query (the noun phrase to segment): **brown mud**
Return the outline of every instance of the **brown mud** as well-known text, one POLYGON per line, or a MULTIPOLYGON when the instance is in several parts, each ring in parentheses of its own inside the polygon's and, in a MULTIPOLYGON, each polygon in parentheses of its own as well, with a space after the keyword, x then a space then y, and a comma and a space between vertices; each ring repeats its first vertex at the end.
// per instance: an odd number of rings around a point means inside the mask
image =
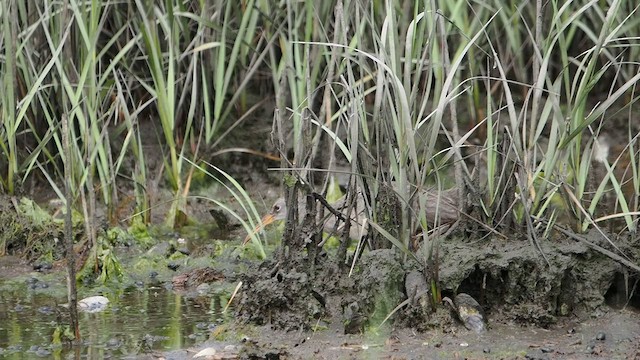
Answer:
MULTIPOLYGON (((529 354, 529 358, 640 358, 640 317, 637 312, 638 296, 633 294, 627 310, 616 310, 612 307, 624 305, 620 280, 625 272, 624 267, 577 241, 544 242, 542 246, 550 264, 526 241, 507 241, 495 239, 481 242, 469 242, 458 239, 445 241, 441 246, 440 278, 443 294, 469 293, 481 303, 488 317, 488 331, 482 335, 469 332, 442 307, 426 312, 416 312, 415 306, 409 305, 397 312, 386 329, 377 327, 391 310, 409 296, 402 291, 403 276, 414 267, 404 267, 399 256, 392 250, 375 250, 364 255, 353 277, 339 276, 338 266, 328 266, 317 270, 322 274, 311 280, 305 273, 282 273, 270 262, 261 264, 252 275, 245 275, 245 292, 238 310, 241 319, 262 325, 268 324, 271 330, 285 330, 292 334, 313 334, 310 339, 284 346, 281 353, 304 359, 301 348, 306 348, 318 358, 344 357, 377 356, 396 358, 523 358, 529 354), (386 332, 388 337, 366 347, 367 339, 386 332), (308 340, 328 344, 325 348, 321 346, 304 345, 308 340), (610 340, 595 340, 599 332, 608 335, 610 340), (315 327, 333 329, 319 332, 305 332, 315 327)), ((254 341, 264 346, 278 338, 277 332, 268 336, 257 336, 254 341)), ((595 235, 590 235, 592 241, 606 245, 595 235)))

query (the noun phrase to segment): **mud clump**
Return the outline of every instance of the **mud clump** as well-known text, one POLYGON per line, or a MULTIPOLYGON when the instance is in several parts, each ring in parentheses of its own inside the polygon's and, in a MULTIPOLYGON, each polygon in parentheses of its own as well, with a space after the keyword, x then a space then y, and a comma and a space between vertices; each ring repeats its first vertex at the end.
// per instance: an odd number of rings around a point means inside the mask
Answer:
POLYGON ((405 299, 403 288, 405 273, 399 254, 393 249, 380 249, 365 253, 360 260, 355 278, 356 288, 352 290, 344 289, 345 295, 342 300, 343 316, 343 322, 345 326, 345 333, 363 333, 367 325, 374 326, 379 326, 398 304, 405 299))
POLYGON ((273 261, 266 261, 249 271, 243 278, 243 293, 236 312, 240 321, 262 325, 269 324, 274 328, 287 330, 308 329, 321 318, 341 319, 346 333, 362 333, 367 325, 379 325, 384 319, 405 297, 402 288, 405 270, 403 269, 400 257, 391 248, 366 252, 356 265, 355 273, 349 278, 347 266, 340 267, 328 259, 308 274, 303 266, 281 267, 273 261))
POLYGON ((325 314, 324 300, 318 291, 314 290, 314 286, 308 274, 299 270, 295 267, 284 268, 272 261, 266 261, 243 276, 244 287, 241 300, 236 312, 241 321, 262 325, 271 324, 275 329, 294 330, 308 330, 312 320, 316 320, 325 314))
POLYGON ((405 277, 405 292, 407 299, 407 304, 400 316, 395 320, 399 325, 405 327, 413 327, 419 331, 425 331, 434 326, 432 322, 435 309, 434 309, 431 289, 423 273, 417 270, 410 270, 405 277))
POLYGON ((569 240, 542 242, 541 246, 549 261, 548 265, 536 249, 527 242, 518 240, 502 241, 494 240, 481 243, 473 243, 462 241, 446 241, 441 246, 442 262, 440 277, 443 293, 448 294, 463 292, 468 293, 478 300, 492 317, 527 325, 533 324, 542 327, 548 327, 556 322, 558 317, 576 314, 585 314, 590 315, 598 311, 604 303, 604 295, 614 278, 616 271, 621 266, 609 258, 591 249, 582 243, 569 240))
POLYGON ((34 201, 23 198, 19 201, 3 194, 0 198, 0 256, 8 254, 18 255, 29 261, 37 260, 42 254, 52 254, 56 257, 62 257, 62 242, 52 240, 64 238, 62 232, 63 228, 62 223, 54 221, 53 217, 37 205, 34 201), (42 241, 42 239, 50 239, 53 241, 42 241))
MULTIPOLYGON (((446 328, 453 323, 445 308, 440 304, 434 304, 430 286, 431 280, 423 275, 425 271, 413 260, 405 261, 401 253, 395 249, 367 250, 356 263, 353 272, 349 275, 349 266, 340 266, 327 257, 311 267, 304 256, 292 265, 284 265, 280 262, 266 261, 243 276, 243 291, 239 305, 236 309, 239 320, 286 330, 308 329, 320 319, 327 322, 340 321, 346 334, 366 332, 369 327, 378 327, 384 322, 425 331, 435 327, 446 328)), ((621 265, 584 244, 570 240, 545 241, 540 244, 548 262, 543 258, 538 250, 526 241, 491 239, 481 243, 458 238, 450 238, 440 244, 439 257, 439 283, 442 296, 454 297, 465 292, 478 301, 487 316, 489 331, 492 321, 550 327, 562 317, 598 315, 605 304, 605 295, 619 273, 621 265)))
POLYGON ((224 275, 219 271, 210 267, 205 267, 203 268, 195 269, 187 273, 179 275, 173 277, 171 282, 174 289, 179 290, 183 290, 192 289, 197 287, 202 284, 207 284, 218 281, 224 280, 224 275))

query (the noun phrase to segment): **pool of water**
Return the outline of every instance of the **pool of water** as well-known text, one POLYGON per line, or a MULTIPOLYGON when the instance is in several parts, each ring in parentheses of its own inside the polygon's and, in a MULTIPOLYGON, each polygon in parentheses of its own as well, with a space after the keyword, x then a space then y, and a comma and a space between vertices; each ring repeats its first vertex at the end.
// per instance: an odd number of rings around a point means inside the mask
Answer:
POLYGON ((68 324, 68 310, 62 304, 67 302, 63 284, 57 281, 57 290, 51 289, 47 283, 31 279, 9 286, 0 282, 0 358, 9 359, 56 358, 71 356, 93 359, 133 357, 138 354, 184 348, 208 339, 222 322, 224 316, 221 310, 224 306, 225 296, 197 295, 186 296, 166 288, 162 284, 133 286, 112 293, 102 294, 111 300, 106 310, 98 313, 79 313, 79 320, 82 337, 82 345, 72 348, 68 345, 56 344, 54 333, 68 324))

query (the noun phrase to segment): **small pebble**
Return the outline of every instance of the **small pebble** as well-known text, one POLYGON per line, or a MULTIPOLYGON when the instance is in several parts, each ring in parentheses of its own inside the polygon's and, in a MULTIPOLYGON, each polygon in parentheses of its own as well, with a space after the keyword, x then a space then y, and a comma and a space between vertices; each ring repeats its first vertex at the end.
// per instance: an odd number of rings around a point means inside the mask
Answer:
POLYGON ((574 334, 576 332, 575 328, 572 328, 566 331, 568 332, 566 333, 570 334, 574 334))
POLYGON ((51 351, 45 348, 40 348, 36 351, 35 352, 36 356, 41 357, 48 357, 51 355, 51 351))
POLYGON ((490 352, 491 354, 491 349, 489 348, 483 348, 483 353, 489 354, 490 352))
POLYGON ((467 347, 470 345, 468 343, 464 342, 459 344, 461 345, 459 346, 463 347, 467 347))
POLYGON ((525 355, 525 359, 532 360, 547 360, 549 359, 547 355, 545 354, 539 353, 529 353, 525 355))
POLYGON ((158 272, 154 271, 150 271, 148 276, 150 277, 148 278, 154 279, 158 276, 158 272))
POLYGON ((549 353, 553 352, 553 349, 552 349, 548 347, 543 347, 539 349, 544 353, 549 353))
POLYGON ((180 265, 175 263, 171 263, 167 264, 167 267, 172 270, 175 271, 180 267, 180 265))
MULTIPOLYGON (((208 347, 203 349, 192 357, 195 358, 199 358, 201 357, 209 359, 210 358, 214 358, 214 356, 216 356, 217 351, 216 349, 212 347, 208 347)), ((216 357, 219 358, 221 357, 216 357)))
POLYGON ((110 338, 106 343, 107 348, 119 348, 122 344, 122 342, 117 338, 110 338))
POLYGON ((591 354, 595 352, 595 345, 593 344, 588 344, 586 348, 586 352, 591 354))
POLYGON ((603 332, 599 332, 596 336, 596 340, 603 341, 606 339, 606 334, 603 332))

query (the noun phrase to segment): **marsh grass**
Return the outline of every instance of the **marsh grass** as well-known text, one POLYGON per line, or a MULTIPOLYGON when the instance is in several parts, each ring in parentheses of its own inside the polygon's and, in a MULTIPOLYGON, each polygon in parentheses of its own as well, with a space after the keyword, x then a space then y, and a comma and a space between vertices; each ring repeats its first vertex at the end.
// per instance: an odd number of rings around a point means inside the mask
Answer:
MULTIPOLYGON (((320 162, 331 171, 337 163, 347 164, 351 188, 363 189, 375 232, 420 264, 438 264, 439 220, 429 224, 426 218, 427 201, 421 189, 459 189, 461 218, 458 227, 474 230, 479 237, 523 230, 534 248, 555 235, 554 223, 568 224, 576 233, 609 226, 636 235, 640 178, 636 116, 638 72, 638 5, 628 0, 599 1, 535 2, 512 3, 498 0, 483 3, 419 1, 405 2, 311 1, 274 3, 262 0, 240 2, 170 1, 68 1, 4 1, 1 8, 2 35, 0 70, 2 81, 2 128, 0 132, 0 181, 5 192, 12 194, 40 172, 60 198, 65 166, 70 167, 73 206, 81 208, 87 220, 87 233, 96 247, 95 211, 101 205, 116 219, 124 187, 132 189, 136 212, 148 223, 152 189, 142 123, 151 121, 160 129, 166 185, 175 195, 166 223, 172 224, 189 194, 193 170, 213 152, 219 152, 223 139, 254 112, 275 98, 275 137, 286 179, 312 184, 329 182, 326 172, 313 171, 314 160, 320 162), (376 214, 381 186, 390 186, 400 201, 397 229, 389 229, 376 214), (608 157, 597 152, 601 138, 621 116, 626 124, 628 146, 608 157), (68 156, 62 150, 60 118, 68 116, 71 148, 68 156), (417 254, 408 249, 418 229, 427 247, 417 254), (595 174, 594 160, 604 168, 604 176, 595 174)), ((243 204, 241 212, 226 208, 251 229, 259 217, 239 182, 217 164, 210 164, 209 173, 243 204)), ((264 256, 259 237, 253 241, 264 256)))

